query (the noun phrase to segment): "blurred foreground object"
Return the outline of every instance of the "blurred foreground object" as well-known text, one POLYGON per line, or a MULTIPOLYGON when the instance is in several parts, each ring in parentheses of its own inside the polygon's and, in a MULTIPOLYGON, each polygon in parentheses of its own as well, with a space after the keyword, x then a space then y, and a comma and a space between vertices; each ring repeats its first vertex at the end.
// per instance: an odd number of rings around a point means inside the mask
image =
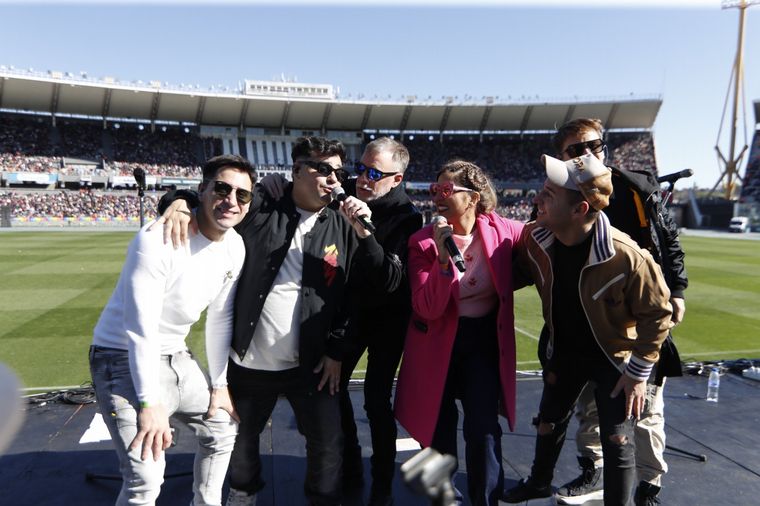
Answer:
POLYGON ((24 413, 19 380, 13 372, 4 364, 0 363, 0 455, 9 446, 21 425, 24 417, 24 413))

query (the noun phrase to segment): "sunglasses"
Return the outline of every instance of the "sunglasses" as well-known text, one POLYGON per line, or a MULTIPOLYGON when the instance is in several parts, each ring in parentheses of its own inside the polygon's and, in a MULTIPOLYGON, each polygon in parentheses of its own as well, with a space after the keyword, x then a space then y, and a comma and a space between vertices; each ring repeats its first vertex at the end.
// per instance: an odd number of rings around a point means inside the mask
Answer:
POLYGON ((348 172, 341 167, 335 168, 328 163, 314 160, 310 160, 300 160, 298 163, 314 169, 320 175, 328 177, 334 172, 336 179, 342 184, 348 177, 348 172))
POLYGON ((477 191, 472 189, 456 185, 451 182, 446 182, 444 183, 432 183, 429 189, 430 193, 433 198, 437 198, 439 196, 444 199, 449 197, 453 194, 459 192, 466 191, 468 192, 477 191))
POLYGON ((252 192, 242 188, 236 188, 229 184, 223 181, 215 180, 214 183, 213 191, 218 198, 225 199, 234 191, 237 202, 241 205, 245 205, 252 201, 252 192))
POLYGON ((587 149, 592 153, 596 154, 601 152, 607 144, 601 139, 594 139, 594 140, 572 144, 565 149, 563 153, 567 153, 572 158, 583 156, 586 152, 587 149))
POLYGON ((383 172, 373 167, 367 166, 359 162, 354 168, 355 173, 360 176, 366 172, 367 174, 367 178, 371 181, 376 182, 384 178, 398 174, 398 172, 383 172))

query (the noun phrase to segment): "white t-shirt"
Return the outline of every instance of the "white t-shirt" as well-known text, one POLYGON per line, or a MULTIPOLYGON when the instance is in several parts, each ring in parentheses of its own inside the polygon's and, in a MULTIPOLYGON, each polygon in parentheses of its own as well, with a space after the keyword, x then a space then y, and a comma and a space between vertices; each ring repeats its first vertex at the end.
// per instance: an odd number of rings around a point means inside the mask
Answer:
POLYGON ((302 282, 304 251, 303 237, 313 229, 319 213, 298 209, 300 216, 299 223, 284 260, 267 296, 249 348, 242 360, 231 350, 230 355, 234 362, 246 368, 271 371, 280 371, 299 367, 299 339, 302 293, 302 282))
POLYGON ((200 319, 201 313, 208 307, 206 323, 206 348, 211 381, 214 386, 226 385, 226 369, 232 335, 234 294, 245 257, 245 248, 241 237, 232 229, 228 230, 220 242, 211 241, 201 234, 191 236, 185 248, 174 249, 172 244, 164 244, 162 226, 148 232, 146 225, 129 244, 126 260, 116 287, 94 330, 93 345, 128 350, 132 377, 139 400, 150 403, 158 402, 160 393, 158 372, 160 356, 174 353, 187 349, 185 341, 191 326, 200 319))

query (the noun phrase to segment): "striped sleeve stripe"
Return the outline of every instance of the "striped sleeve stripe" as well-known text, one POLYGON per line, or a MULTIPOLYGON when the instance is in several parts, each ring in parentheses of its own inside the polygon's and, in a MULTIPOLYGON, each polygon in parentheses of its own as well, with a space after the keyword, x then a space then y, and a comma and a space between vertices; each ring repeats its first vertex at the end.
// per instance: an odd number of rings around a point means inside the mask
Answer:
POLYGON ((625 373, 631 377, 645 382, 649 377, 654 365, 654 364, 633 356, 632 356, 626 367, 625 373))

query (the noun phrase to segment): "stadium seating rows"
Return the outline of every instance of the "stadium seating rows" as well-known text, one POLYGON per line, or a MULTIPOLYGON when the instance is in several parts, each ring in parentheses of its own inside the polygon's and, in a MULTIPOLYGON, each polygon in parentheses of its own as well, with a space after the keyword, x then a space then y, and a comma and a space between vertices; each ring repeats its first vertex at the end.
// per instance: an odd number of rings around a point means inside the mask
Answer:
MULTIPOLYGON (((220 139, 202 138, 197 128, 159 126, 155 130, 132 123, 110 124, 104 130, 102 122, 58 117, 55 127, 48 116, 1 114, 0 119, 0 171, 54 173, 65 175, 88 173, 94 175, 130 176, 135 168, 142 167, 149 175, 194 178, 200 177, 200 165, 204 159, 223 152, 220 139), (80 164, 79 160, 90 161, 87 165, 80 164)), ((406 176, 407 181, 425 182, 433 180, 438 169, 444 162, 453 158, 472 160, 486 170, 497 183, 539 184, 543 177, 538 161, 542 153, 554 153, 549 133, 487 135, 447 134, 443 136, 409 135, 403 140, 410 152, 411 160, 406 176)), ((134 216, 137 207, 135 195, 105 192, 85 192, 81 193, 43 192, 32 194, 11 191, 3 194, 4 204, 12 202, 13 216, 27 216, 31 214, 73 212, 94 215, 105 212, 121 213, 125 216, 134 216)), ((612 164, 640 170, 656 170, 654 143, 650 132, 613 132, 608 135, 609 158, 612 164)), ((756 137, 751 153, 745 194, 754 196, 760 192, 760 139, 756 137)), ((502 211, 517 218, 527 216, 530 207, 529 200, 516 201, 505 199, 500 203, 502 211)), ((429 208, 431 204, 425 196, 414 196, 422 209, 429 208)))

